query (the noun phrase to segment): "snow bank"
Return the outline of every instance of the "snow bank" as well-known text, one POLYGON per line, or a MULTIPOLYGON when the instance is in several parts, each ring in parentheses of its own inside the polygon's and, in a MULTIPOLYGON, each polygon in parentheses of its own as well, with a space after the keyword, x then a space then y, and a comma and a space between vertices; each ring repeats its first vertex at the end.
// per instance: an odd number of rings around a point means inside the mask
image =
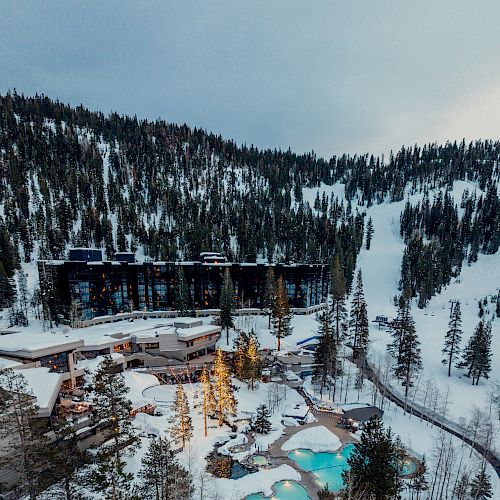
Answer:
POLYGON ((143 393, 146 389, 160 385, 158 379, 153 375, 128 371, 123 373, 125 383, 130 390, 128 397, 131 401, 134 408, 138 408, 154 402, 149 398, 144 397, 143 393))
POLYGON ((324 426, 316 426, 307 428, 298 432, 292 436, 282 445, 281 449, 285 451, 289 451, 301 448, 308 449, 314 452, 318 452, 335 451, 341 448, 342 444, 339 438, 332 432, 324 426))
POLYGON ((231 449, 232 448, 238 446, 244 445, 248 443, 248 439, 245 434, 237 434, 236 438, 231 439, 228 441, 222 446, 218 448, 218 452, 219 454, 228 456, 232 454, 231 449))
POLYGON ((277 482, 284 480, 292 480, 300 482, 301 478, 300 473, 288 465, 284 464, 276 468, 272 469, 261 469, 255 473, 247 475, 239 479, 216 479, 216 486, 218 497, 229 500, 230 499, 243 498, 254 493, 262 493, 267 496, 272 496, 272 485, 277 482))

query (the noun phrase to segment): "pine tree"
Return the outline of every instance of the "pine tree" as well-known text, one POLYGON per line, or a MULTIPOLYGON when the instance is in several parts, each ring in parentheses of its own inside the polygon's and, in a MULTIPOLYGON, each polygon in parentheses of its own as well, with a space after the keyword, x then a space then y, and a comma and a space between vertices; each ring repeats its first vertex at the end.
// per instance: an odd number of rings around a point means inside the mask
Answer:
POLYGON ((374 230, 373 225, 372 218, 370 217, 367 224, 366 235, 366 250, 370 250, 371 244, 372 239, 374 230))
POLYGON ((172 437, 176 443, 182 443, 182 449, 184 449, 185 445, 191 438, 193 429, 188 400, 184 390, 183 386, 179 381, 176 391, 175 399, 173 404, 170 422, 173 426, 171 432, 172 437))
POLYGON ((271 414, 269 410, 265 404, 262 404, 257 407, 255 418, 252 424, 252 428, 256 433, 261 434, 268 434, 272 429, 272 425, 270 421, 271 414))
POLYGON ((411 328, 412 323, 412 319, 410 315, 410 310, 409 299, 405 298, 404 293, 394 300, 398 308, 398 313, 396 318, 391 325, 391 335, 393 339, 391 343, 387 345, 387 350, 392 356, 397 358, 399 364, 400 359, 402 343, 407 329, 411 328))
POLYGON ((137 490, 137 497, 146 500, 184 500, 190 498, 194 491, 191 474, 179 464, 171 447, 169 441, 165 438, 158 438, 150 442, 148 449, 141 461, 141 468, 138 474, 139 480, 139 484, 137 490))
POLYGON ((465 348, 462 353, 462 361, 459 363, 457 363, 457 368, 467 368, 468 370, 467 377, 471 377, 470 376, 476 364, 476 360, 478 355, 481 338, 483 335, 484 326, 484 322, 481 320, 476 327, 473 334, 470 338, 465 348))
POLYGON ((216 401, 216 411, 219 427, 222 425, 227 415, 235 414, 237 406, 236 400, 234 396, 234 391, 231 382, 230 372, 224 358, 223 351, 219 348, 216 350, 212 373, 214 381, 214 393, 216 401))
POLYGON ((201 388, 202 392, 203 402, 204 428, 204 434, 207 438, 208 432, 207 419, 208 417, 212 418, 215 414, 217 406, 215 398, 214 391, 212 383, 210 379, 210 375, 206 367, 204 366, 201 374, 200 381, 201 388))
POLYGON ((320 384, 320 393, 322 397, 323 388, 333 379, 335 384, 335 378, 337 367, 337 347, 336 340, 333 334, 333 328, 334 322, 333 311, 329 303, 317 316, 318 326, 318 343, 314 352, 314 378, 315 382, 320 384))
POLYGON ((429 485, 427 477, 427 467, 425 455, 424 455, 418 468, 415 474, 412 478, 410 482, 409 487, 412 492, 416 492, 416 500, 419 500, 421 494, 429 489, 429 485))
POLYGON ((123 229, 122 224, 120 220, 119 219, 117 224, 116 239, 116 244, 119 252, 123 252, 127 251, 127 244, 125 235, 123 229))
POLYGON ((396 377, 402 380, 405 387, 405 402, 407 401, 409 389, 411 385, 413 377, 422 369, 422 362, 421 358, 420 343, 415 328, 415 324, 411 314, 410 305, 410 301, 403 298, 400 305, 400 311, 398 315, 398 322, 395 331, 394 340, 391 346, 391 353, 397 352, 396 363, 394 367, 394 373, 396 377))
POLYGON ((242 381, 247 379, 248 372, 247 359, 247 354, 249 339, 249 335, 245 332, 240 330, 237 336, 233 342, 233 370, 236 377, 237 378, 242 381))
POLYGON ((367 314, 366 302, 364 296, 362 277, 362 273, 360 268, 357 276, 356 285, 351 304, 350 319, 349 324, 351 333, 353 353, 365 353, 368 346, 369 328, 369 324, 367 314))
POLYGON ((444 364, 448 364, 448 376, 451 377, 451 367, 453 362, 457 361, 460 350, 460 344, 462 335, 461 324, 461 319, 460 302, 457 301, 452 311, 452 312, 449 324, 449 328, 446 334, 445 339, 444 347, 442 351, 447 357, 441 361, 444 364))
POLYGON ((470 493, 471 499, 478 500, 487 500, 493 497, 492 487, 490 478, 486 472, 485 467, 482 467, 480 471, 475 475, 470 484, 470 493))
POLYGON ((3 266, 2 262, 0 262, 0 309, 11 307, 14 303, 16 298, 16 292, 14 287, 12 281, 7 274, 3 266))
POLYGON ((292 331, 291 324, 292 313, 289 306, 287 292, 284 280, 282 276, 280 276, 277 281, 276 294, 276 299, 274 304, 272 316, 273 318, 273 325, 274 329, 273 333, 277 338, 278 341, 277 350, 280 351, 281 345, 281 339, 290 335, 292 331))
POLYGON ((367 422, 361 437, 360 442, 355 444, 352 452, 347 460, 350 470, 343 471, 342 476, 348 490, 354 495, 363 494, 363 498, 379 500, 390 498, 396 498, 401 487, 399 479, 401 468, 401 451, 398 446, 398 442, 394 439, 390 428, 385 431, 379 418, 374 417, 367 422))
POLYGON ((332 306, 334 317, 334 335, 336 338, 336 343, 338 347, 341 341, 343 341, 347 333, 347 314, 345 304, 346 289, 345 282, 344 272, 341 266, 339 255, 335 256, 331 271, 331 290, 332 306))
POLYGON ((136 438, 130 417, 132 405, 127 397, 129 390, 125 383, 124 377, 110 355, 106 356, 100 364, 92 379, 93 399, 92 421, 97 425, 104 426, 109 430, 110 436, 109 445, 101 447, 96 458, 96 466, 89 475, 89 485, 95 491, 115 500, 126 498, 130 492, 133 475, 125 471, 126 463, 126 457, 134 453, 136 438))
POLYGON ((276 297, 276 281, 273 267, 269 266, 266 274, 265 285, 264 302, 263 306, 268 312, 268 327, 270 330, 271 326, 272 313, 276 297))
POLYGON ((491 322, 487 322, 482 330, 482 334, 479 335, 477 347, 473 365, 471 372, 473 383, 474 385, 474 379, 477 386, 480 378, 482 376, 487 379, 489 378, 489 373, 491 369, 492 352, 491 348, 492 336, 492 329, 491 322))
POLYGON ((262 365, 259 353, 259 344, 257 338, 255 334, 252 329, 252 331, 248 339, 248 343, 245 355, 246 355, 247 375, 250 382, 250 387, 253 392, 254 389, 255 380, 259 379, 261 375, 262 369, 262 365))
POLYGON ((28 297, 27 274, 21 268, 18 273, 17 279, 18 283, 18 293, 19 309, 22 314, 26 320, 25 321, 25 326, 28 326, 28 305, 29 301, 28 297))
POLYGON ((43 435, 46 431, 40 420, 36 418, 38 411, 33 395, 22 372, 15 371, 11 369, 0 370, 0 441, 2 445, 2 452, 0 456, 0 467, 12 471, 17 478, 17 485, 21 487, 25 486, 30 499, 34 500, 40 490, 44 488, 46 478, 44 473, 47 467, 48 449, 48 441, 43 435))
POLYGON ((463 352, 462 362, 457 365, 460 368, 468 368, 467 378, 472 376, 472 384, 478 385, 481 376, 488 378, 491 367, 492 352, 491 347, 492 334, 491 329, 491 323, 484 324, 482 319, 478 324, 466 347, 463 352))
POLYGON ((220 301, 220 319, 221 327, 226 329, 226 335, 227 345, 229 345, 229 328, 234 327, 234 318, 233 320, 235 305, 235 292, 231 276, 228 267, 225 271, 221 290, 220 301))
POLYGON ((48 458, 50 466, 48 475, 51 483, 54 483, 50 490, 50 495, 67 500, 84 500, 87 498, 83 490, 84 486, 84 481, 79 469, 84 461, 84 455, 79 448, 79 439, 76 433, 76 429, 72 421, 66 418, 61 407, 58 417, 53 423, 57 441, 55 446, 51 447, 48 458))
POLYGON ((177 279, 175 290, 175 306, 181 317, 182 316, 187 316, 190 311, 190 296, 184 273, 182 266, 178 266, 177 279))

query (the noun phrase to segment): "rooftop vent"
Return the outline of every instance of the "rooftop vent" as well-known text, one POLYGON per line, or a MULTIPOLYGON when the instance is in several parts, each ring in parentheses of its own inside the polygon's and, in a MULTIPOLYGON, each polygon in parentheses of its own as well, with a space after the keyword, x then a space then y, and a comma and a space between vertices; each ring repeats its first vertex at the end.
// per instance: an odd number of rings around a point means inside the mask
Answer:
POLYGON ((69 250, 69 260, 74 261, 97 262, 102 261, 102 250, 93 248, 73 248, 69 250))
POLYGON ((115 260, 121 262, 134 263, 135 261, 135 253, 131 252, 117 252, 115 255, 115 260))

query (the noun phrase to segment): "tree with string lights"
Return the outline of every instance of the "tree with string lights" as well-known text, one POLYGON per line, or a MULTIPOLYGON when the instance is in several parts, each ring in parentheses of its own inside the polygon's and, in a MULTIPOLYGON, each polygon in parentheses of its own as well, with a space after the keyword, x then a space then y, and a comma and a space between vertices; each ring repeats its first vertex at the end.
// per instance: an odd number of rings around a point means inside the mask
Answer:
POLYGON ((237 403, 234 394, 233 385, 232 387, 229 367, 226 363, 222 350, 219 347, 216 351, 214 363, 212 372, 214 381, 214 391, 216 403, 216 411, 219 427, 222 425, 226 416, 236 413, 237 403))
POLYGON ((172 437, 176 443, 182 443, 182 449, 184 449, 186 442, 190 440, 192 436, 193 427, 191 419, 188 401, 182 384, 178 382, 175 398, 173 405, 173 412, 169 422, 173 424, 171 431, 172 437))
POLYGON ((209 372, 204 365, 201 375, 200 380, 200 385, 202 393, 203 401, 204 429, 204 434, 207 438, 207 418, 215 415, 217 404, 215 398, 213 386, 211 381, 209 372))
POLYGON ((249 337, 248 342, 246 353, 247 365, 247 375, 250 382, 250 386, 252 391, 254 390, 254 384, 255 380, 259 378, 262 370, 262 366, 259 353, 259 344, 256 336, 254 332, 252 331, 249 337))

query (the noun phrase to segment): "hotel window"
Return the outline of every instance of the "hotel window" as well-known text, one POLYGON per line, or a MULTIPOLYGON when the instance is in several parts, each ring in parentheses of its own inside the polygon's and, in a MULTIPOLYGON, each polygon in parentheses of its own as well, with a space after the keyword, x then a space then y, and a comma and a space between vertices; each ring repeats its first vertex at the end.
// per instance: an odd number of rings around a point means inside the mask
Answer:
POLYGON ((52 372, 60 373, 64 373, 69 371, 68 353, 64 352, 46 356, 39 358, 40 366, 48 368, 52 372))

